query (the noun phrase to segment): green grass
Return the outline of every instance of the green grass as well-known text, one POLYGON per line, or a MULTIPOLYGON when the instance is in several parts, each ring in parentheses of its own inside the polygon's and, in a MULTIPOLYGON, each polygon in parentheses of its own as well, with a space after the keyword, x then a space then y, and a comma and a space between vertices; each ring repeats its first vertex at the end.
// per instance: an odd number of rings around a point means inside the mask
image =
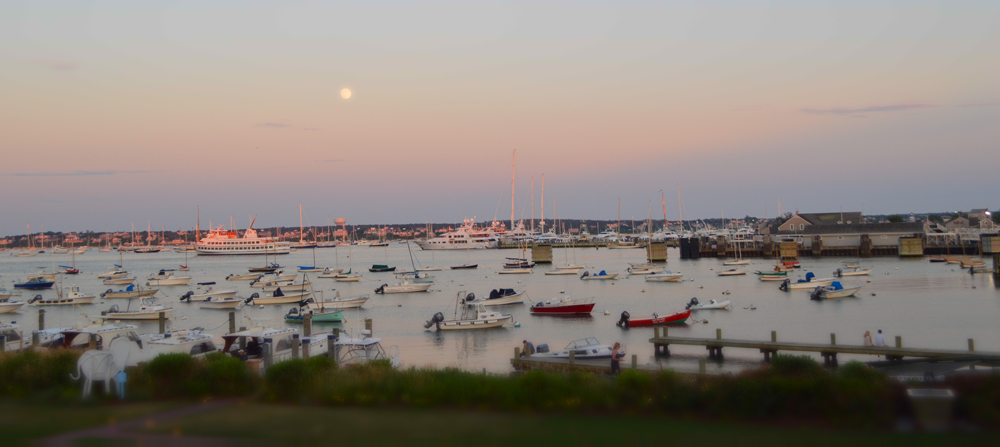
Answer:
POLYGON ((17 444, 26 444, 31 440, 107 424, 113 421, 122 421, 146 416, 189 404, 185 403, 154 402, 115 404, 53 404, 49 403, 0 401, 0 425, 1 441, 4 445, 17 444))
POLYGON ((406 442, 451 445, 471 444, 478 445, 568 444, 635 445, 640 442, 662 445, 716 445, 795 444, 812 446, 877 445, 939 445, 990 441, 990 435, 931 435, 878 432, 795 429, 697 421, 661 416, 573 414, 541 414, 529 412, 500 412, 383 408, 336 408, 295 405, 248 403, 207 412, 167 422, 148 430, 153 433, 171 434, 177 431, 184 435, 243 439, 294 444, 361 442, 380 444, 406 442))

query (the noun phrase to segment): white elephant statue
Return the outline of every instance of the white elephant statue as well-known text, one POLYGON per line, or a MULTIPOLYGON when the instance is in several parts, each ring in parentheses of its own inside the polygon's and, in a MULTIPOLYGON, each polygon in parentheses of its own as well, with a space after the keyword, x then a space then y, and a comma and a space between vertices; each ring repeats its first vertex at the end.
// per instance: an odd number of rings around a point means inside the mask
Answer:
POLYGON ((117 381, 117 374, 127 366, 134 366, 145 359, 145 352, 138 342, 125 337, 116 337, 111 342, 107 350, 90 350, 83 353, 77 363, 77 372, 75 376, 71 374, 71 379, 76 380, 84 377, 83 398, 89 397, 94 381, 104 381, 105 390, 113 393, 117 390, 110 388, 111 381, 117 381))

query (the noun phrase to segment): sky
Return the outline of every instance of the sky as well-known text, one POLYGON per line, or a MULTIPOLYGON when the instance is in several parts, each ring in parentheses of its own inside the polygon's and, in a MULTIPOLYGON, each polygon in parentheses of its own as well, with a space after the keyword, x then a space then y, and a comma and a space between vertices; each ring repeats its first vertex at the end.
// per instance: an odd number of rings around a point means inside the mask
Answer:
POLYGON ((541 179, 545 175, 545 217, 613 219, 620 215, 663 219, 662 190, 668 219, 679 219, 678 188, 685 218, 775 216, 780 201, 783 211, 822 212, 842 209, 873 214, 999 208, 996 171, 1000 161, 1000 1, 779 1, 343 2, 173 1, 3 1, 0 8, 0 235, 23 234, 29 222, 33 231, 122 230, 137 227, 193 228, 199 207, 203 226, 233 219, 243 228, 251 215, 259 215, 256 226, 297 225, 300 202, 308 225, 322 225, 339 216, 352 223, 460 222, 463 218, 510 219, 512 155, 516 149, 515 218, 540 217, 541 179))

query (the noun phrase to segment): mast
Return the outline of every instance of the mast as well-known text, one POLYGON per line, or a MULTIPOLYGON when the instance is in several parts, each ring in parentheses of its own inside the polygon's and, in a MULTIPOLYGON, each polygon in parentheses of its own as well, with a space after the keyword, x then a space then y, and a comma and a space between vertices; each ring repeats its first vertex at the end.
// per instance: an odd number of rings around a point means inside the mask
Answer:
POLYGON ((541 195, 541 201, 540 205, 541 213, 540 227, 542 233, 544 233, 544 228, 545 224, 544 217, 544 173, 542 174, 541 195))
POLYGON ((514 207, 515 191, 516 165, 516 149, 514 149, 512 159, 512 176, 511 199, 511 207, 510 230, 513 230, 514 226, 514 220, 515 212, 514 207))
POLYGON ((661 197, 663 209, 664 222, 664 226, 663 229, 665 233, 667 229, 667 218, 665 202, 665 194, 662 189, 661 192, 661 197))
POLYGON ((531 215, 531 222, 530 231, 534 231, 535 230, 534 223, 535 219, 534 218, 534 196, 533 181, 533 177, 531 177, 531 202, 532 206, 531 215))
POLYGON ((684 222, 683 218, 682 201, 681 196, 679 188, 679 183, 677 186, 678 201, 679 213, 679 215, 681 223, 681 232, 683 235, 684 229, 684 222))
POLYGON ((201 241, 200 240, 200 206, 196 207, 197 211, 196 230, 196 244, 201 241))
POLYGON ((300 237, 299 244, 303 244, 303 234, 302 213, 302 205, 300 201, 299 205, 300 217, 300 237))

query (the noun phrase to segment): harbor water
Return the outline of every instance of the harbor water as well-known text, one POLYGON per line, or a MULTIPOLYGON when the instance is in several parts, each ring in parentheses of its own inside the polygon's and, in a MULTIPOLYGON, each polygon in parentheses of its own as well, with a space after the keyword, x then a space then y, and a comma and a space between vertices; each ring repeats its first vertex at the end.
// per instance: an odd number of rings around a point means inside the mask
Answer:
MULTIPOLYGON (((624 310, 634 317, 656 313, 664 315, 681 311, 689 300, 733 300, 733 309, 695 311, 689 324, 669 326, 670 335, 712 338, 720 328, 725 338, 769 340, 772 329, 782 341, 828 343, 833 332, 839 344, 861 344, 864 332, 882 329, 890 345, 901 335, 904 346, 947 349, 967 349, 967 339, 974 338, 977 351, 1000 351, 1000 290, 992 274, 971 275, 956 265, 930 263, 923 259, 875 258, 861 259, 861 266, 874 269, 869 277, 842 278, 843 285, 863 284, 856 298, 824 301, 810 301, 808 290, 779 291, 779 282, 760 282, 751 272, 772 270, 774 261, 756 260, 738 268, 748 271, 748 276, 720 277, 716 273, 724 268, 720 259, 679 260, 676 248, 668 250, 667 270, 684 274, 683 283, 649 283, 640 276, 628 277, 626 267, 645 260, 643 249, 553 248, 554 264, 583 263, 592 274, 601 270, 621 274, 613 281, 581 281, 578 276, 547 276, 542 273, 556 267, 541 264, 527 275, 499 275, 505 257, 530 256, 530 250, 422 251, 412 245, 416 267, 446 267, 443 271, 428 272, 437 279, 430 292, 384 295, 372 293, 379 285, 399 283, 392 273, 369 273, 371 264, 387 264, 403 271, 412 268, 406 244, 394 243, 387 247, 345 247, 302 250, 276 258, 288 274, 304 264, 325 267, 351 268, 364 276, 359 283, 341 283, 309 274, 315 288, 327 298, 369 295, 371 299, 361 309, 345 311, 345 323, 314 324, 314 334, 338 327, 357 335, 367 317, 374 321, 374 334, 387 346, 398 345, 403 367, 454 367, 474 371, 510 372, 509 358, 524 339, 558 349, 575 339, 594 336, 603 343, 621 342, 644 363, 653 362, 652 328, 622 329, 615 325, 624 310), (493 288, 527 289, 527 303, 500 307, 521 326, 483 330, 440 332, 422 327, 437 311, 451 319, 460 290, 485 298, 493 288), (566 297, 595 299, 593 315, 577 317, 534 316, 528 311, 529 303, 566 297), (448 265, 479 264, 476 270, 448 270, 448 265)), ((249 281, 225 281, 227 274, 247 274, 247 268, 265 265, 263 256, 231 256, 207 257, 188 254, 189 271, 174 274, 193 277, 188 286, 161 286, 156 301, 174 307, 169 329, 202 328, 218 335, 227 331, 228 311, 204 309, 178 299, 184 292, 207 289, 196 283, 214 281, 216 290, 235 288, 243 298, 258 290, 249 288, 249 281)), ((185 254, 168 251, 146 254, 90 251, 75 258, 80 275, 60 275, 63 287, 78 286, 85 292, 96 294, 123 286, 105 286, 96 276, 120 262, 143 285, 148 275, 185 263, 185 254)), ((46 253, 33 257, 0 256, 0 281, 10 290, 15 280, 55 265, 70 265, 71 255, 46 253)), ((98 300, 92 305, 60 307, 45 305, 47 328, 68 327, 86 322, 80 312, 95 317, 114 304, 124 307, 126 300, 98 300)), ((285 325, 283 316, 293 305, 249 306, 237 313, 237 327, 255 324, 285 325)), ((802 268, 788 274, 793 281, 811 270, 819 278, 829 277, 843 262, 857 259, 801 259, 802 268)), ((17 313, 0 315, 2 323, 17 322, 26 335, 38 327, 37 306, 25 305, 17 313)), ((725 363, 713 367, 724 371, 759 362, 762 356, 750 350, 727 350, 725 363)), ((707 356, 704 348, 672 346, 668 367, 707 356)), ((56 290, 26 291, 14 300, 27 301, 37 294, 54 299, 56 290)), ((137 322, 142 333, 156 332, 157 321, 137 322)))

